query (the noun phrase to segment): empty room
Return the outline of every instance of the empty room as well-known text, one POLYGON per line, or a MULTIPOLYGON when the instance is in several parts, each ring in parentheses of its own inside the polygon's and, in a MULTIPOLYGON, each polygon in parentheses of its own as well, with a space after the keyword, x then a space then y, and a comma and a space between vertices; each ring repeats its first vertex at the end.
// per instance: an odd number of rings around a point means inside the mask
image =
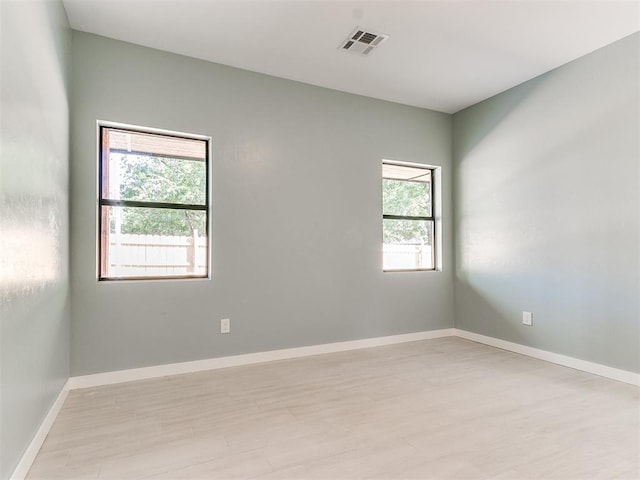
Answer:
POLYGON ((640 473, 640 2, 621 0, 426 1, 233 0, 0 0, 0 480, 97 479, 400 479, 639 479, 640 473))

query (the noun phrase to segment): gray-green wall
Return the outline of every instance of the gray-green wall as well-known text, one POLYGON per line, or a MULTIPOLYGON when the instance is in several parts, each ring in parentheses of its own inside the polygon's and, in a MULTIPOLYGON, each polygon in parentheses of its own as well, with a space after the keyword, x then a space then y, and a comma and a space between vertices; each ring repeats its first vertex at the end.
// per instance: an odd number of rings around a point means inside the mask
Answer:
POLYGON ((455 292, 456 327, 474 332, 626 370, 639 372, 640 314, 639 157, 639 34, 635 34, 454 115, 454 168, 456 259, 455 292), (521 325, 521 311, 533 311, 534 327, 521 325))
POLYGON ((74 31, 72 81, 72 173, 71 192, 72 232, 72 375, 78 375, 244 353, 453 327, 451 200, 451 116, 270 77, 74 31), (98 119, 213 136, 213 272, 211 280, 96 283, 96 123, 98 119), (420 162, 442 166, 444 193, 444 272, 382 273, 381 266, 381 159, 420 162), (219 335, 219 319, 231 318, 231 335, 219 335))
POLYGON ((37 1, 21 2, 0 0, 1 31, 0 156, 0 360, 0 479, 9 477, 69 375, 68 238, 68 110, 67 68, 70 52, 71 34, 61 2, 37 1))
POLYGON ((2 60, 0 190, 1 271, 0 295, 1 333, 0 479, 9 476, 69 374, 69 350, 74 375, 274 349, 450 327, 456 327, 632 371, 639 371, 640 268, 638 34, 625 39, 459 113, 453 117, 453 184, 451 116, 309 86, 74 32, 72 88, 72 341, 69 345, 68 206, 68 85, 66 71, 71 39, 61 3, 0 1, 2 60), (210 281, 129 282, 98 284, 96 280, 96 119, 204 134, 213 136, 213 275, 210 281), (381 273, 380 163, 383 158, 443 166, 444 272, 381 273), (232 335, 218 334, 221 317, 232 318, 232 335), (520 325, 522 310, 534 311, 534 328, 520 325), (455 303, 452 256, 455 224, 455 303), (451 191, 455 192, 456 210, 452 211, 451 191))

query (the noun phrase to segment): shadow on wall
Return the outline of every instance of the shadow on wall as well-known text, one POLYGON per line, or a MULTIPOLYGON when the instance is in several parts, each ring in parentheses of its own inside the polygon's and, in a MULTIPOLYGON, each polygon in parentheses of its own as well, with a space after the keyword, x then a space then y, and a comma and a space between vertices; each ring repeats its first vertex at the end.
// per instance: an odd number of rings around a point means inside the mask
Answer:
MULTIPOLYGON (((455 284, 456 297, 465 299, 457 305, 456 320, 460 319, 464 320, 456 323, 456 328, 484 335, 500 338, 506 335, 518 343, 523 343, 525 339, 520 333, 520 326, 510 313, 509 308, 497 298, 492 298, 485 289, 476 287, 469 282, 456 279, 455 284), (473 322, 463 321, 473 317, 473 322), (482 328, 477 328, 478 324, 482 328)), ((478 282, 482 283, 483 279, 479 277, 478 282)))
POLYGON ((636 298, 640 285, 640 273, 631 267, 640 261, 638 218, 638 111, 632 107, 638 104, 637 76, 629 75, 628 44, 624 40, 610 52, 600 51, 553 71, 459 113, 454 116, 456 268, 455 283, 456 324, 458 328, 633 371, 639 367, 640 305, 636 298), (534 328, 521 325, 522 310, 534 311, 534 328))
MULTIPOLYGON (((483 120, 480 124, 474 123, 472 129, 467 128, 463 125, 455 125, 454 130, 456 137, 465 137, 464 145, 454 142, 454 157, 457 162, 464 162, 465 158, 487 137, 501 125, 514 112, 518 109, 521 104, 528 100, 532 91, 536 89, 538 85, 544 81, 544 75, 530 80, 527 84, 489 99, 491 101, 483 106, 481 115, 483 120)), ((463 115, 471 114, 474 107, 470 107, 455 114, 454 115, 454 124, 456 117, 463 115)))

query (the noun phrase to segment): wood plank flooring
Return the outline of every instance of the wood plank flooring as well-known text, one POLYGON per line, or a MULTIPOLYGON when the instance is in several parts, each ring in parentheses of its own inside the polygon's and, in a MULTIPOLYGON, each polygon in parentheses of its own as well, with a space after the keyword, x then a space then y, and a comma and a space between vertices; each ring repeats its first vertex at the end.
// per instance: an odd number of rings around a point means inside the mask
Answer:
POLYGON ((637 387, 456 338, 445 338, 155 379, 71 391, 27 478, 31 479, 527 479, 640 479, 640 395, 637 387))

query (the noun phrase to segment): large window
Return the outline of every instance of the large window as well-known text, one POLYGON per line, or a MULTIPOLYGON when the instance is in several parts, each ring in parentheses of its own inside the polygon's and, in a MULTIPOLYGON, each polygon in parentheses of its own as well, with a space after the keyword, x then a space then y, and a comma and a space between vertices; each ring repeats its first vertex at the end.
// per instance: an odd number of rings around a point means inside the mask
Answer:
POLYGON ((195 136, 166 134, 134 128, 124 128, 103 124, 99 128, 100 141, 99 164, 99 259, 98 276, 100 280, 207 277, 209 273, 209 138, 195 136))
POLYGON ((434 213, 435 209, 434 196, 435 170, 428 167, 388 162, 383 162, 382 168, 383 198, 383 271, 434 270, 436 261, 435 242, 436 227, 434 213))

